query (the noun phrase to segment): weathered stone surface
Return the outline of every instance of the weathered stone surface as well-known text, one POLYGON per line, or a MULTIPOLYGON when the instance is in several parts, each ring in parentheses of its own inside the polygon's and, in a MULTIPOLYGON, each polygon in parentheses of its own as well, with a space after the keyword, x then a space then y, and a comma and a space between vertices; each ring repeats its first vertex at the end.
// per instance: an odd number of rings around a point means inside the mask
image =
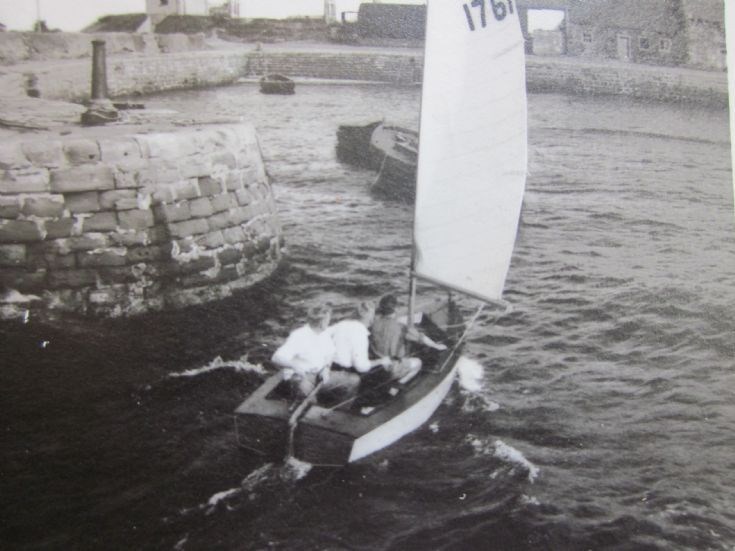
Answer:
POLYGON ((132 210, 121 211, 117 213, 119 222, 119 226, 123 229, 145 230, 146 228, 151 227, 155 224, 153 213, 151 210, 134 209, 132 210))
POLYGON ((55 220, 49 220, 45 222, 45 227, 47 234, 45 239, 53 239, 71 237, 75 222, 72 218, 62 218, 55 220))
POLYGON ((253 210, 252 206, 246 206, 229 210, 230 220, 233 224, 238 225, 245 223, 249 221, 253 218, 253 210))
POLYGON ((22 144, 22 149, 24 154, 33 165, 48 168, 59 168, 63 166, 65 162, 62 143, 57 140, 40 140, 36 141, 27 141, 22 144))
POLYGON ((108 166, 101 164, 95 164, 93 165, 84 165, 51 171, 51 191, 63 193, 87 191, 93 190, 98 191, 114 189, 115 183, 112 169, 108 166))
POLYGON ((197 157, 186 158, 179 166, 180 173, 183 178, 197 178, 207 176, 212 173, 212 166, 210 160, 201 156, 195 156, 197 157))
POLYGON ((235 155, 231 152, 227 151, 222 153, 217 154, 212 157, 212 164, 216 166, 218 165, 222 165, 230 169, 236 169, 238 165, 237 159, 235 155))
POLYGON ((231 211, 229 210, 227 211, 218 213, 211 216, 207 219, 209 226, 212 230, 221 230, 232 226, 236 224, 232 219, 231 211))
POLYGON ((167 248, 160 246, 148 246, 144 247, 133 247, 128 249, 127 255, 128 263, 145 263, 162 259, 168 256, 167 248))
POLYGON ((46 265, 49 270, 70 269, 77 267, 76 257, 75 253, 63 255, 51 254, 44 254, 44 258, 46 265))
POLYGON ((250 186, 257 183, 262 180, 259 171, 253 167, 249 167, 241 170, 241 180, 244 186, 250 186))
POLYGON ((23 215, 30 216, 36 216, 44 218, 60 217, 64 210, 65 205, 63 195, 39 194, 24 197, 23 204, 21 211, 23 215))
POLYGON ((19 196, 16 195, 12 196, 0 196, 0 218, 8 218, 13 219, 17 218, 20 213, 21 203, 19 196))
POLYGON ((18 268, 5 268, 0 271, 0 287, 4 286, 11 289, 14 289, 20 292, 38 292, 45 288, 46 276, 46 272, 42 270, 33 272, 18 268))
POLYGON ((207 175, 207 176, 198 178, 198 182, 199 188, 202 196, 212 196, 221 194, 224 190, 221 182, 207 175))
POLYGON ((201 194, 198 185, 198 179, 195 178, 191 179, 179 181, 173 184, 172 189, 176 198, 179 200, 186 199, 192 199, 200 196, 201 194))
POLYGON ((101 267, 99 270, 99 279, 102 284, 116 284, 133 283, 139 280, 139 278, 134 271, 132 266, 117 267, 111 266, 106 267, 101 267))
POLYGON ((126 161, 130 159, 139 159, 141 156, 140 148, 137 141, 131 138, 126 138, 110 139, 102 138, 98 140, 102 161, 108 163, 116 163, 122 161, 126 161))
POLYGON ((201 257, 185 262, 172 262, 167 268, 168 272, 172 274, 179 275, 187 274, 209 270, 215 266, 215 259, 210 256, 201 256, 201 257))
POLYGON ((14 168, 4 170, 0 178, 0 193, 5 194, 32 193, 39 192, 47 192, 51 189, 48 169, 31 167, 29 168, 14 168))
POLYGON ((100 149, 95 139, 84 139, 80 138, 66 141, 63 145, 64 153, 68 162, 73 165, 79 165, 96 163, 101 159, 100 149))
POLYGON ((101 206, 99 200, 99 194, 95 191, 87 191, 89 192, 73 193, 68 193, 64 194, 65 206, 71 213, 91 213, 101 211, 101 206))
POLYGON ((71 270, 59 270, 50 272, 47 279, 48 285, 50 289, 76 289, 95 285, 97 276, 95 270, 91 269, 73 269, 71 270))
POLYGON ((224 238, 226 243, 232 245, 244 242, 246 240, 246 236, 244 231, 239 225, 234 227, 228 228, 223 231, 224 238))
POLYGON ((212 215, 214 211, 211 202, 209 198, 205 197, 201 197, 190 201, 189 205, 192 217, 206 217, 212 215))
POLYGON ((101 192, 99 195, 99 205, 104 210, 115 210, 117 201, 123 199, 135 199, 137 195, 136 189, 117 189, 115 190, 101 192))
POLYGON ((217 195, 211 197, 211 202, 212 208, 214 212, 221 212, 227 210, 235 205, 233 204, 229 194, 224 192, 223 194, 217 195))
POLYGON ((44 238, 38 224, 29 220, 0 220, 0 243, 20 243, 40 241, 44 238))
POLYGON ((157 134, 140 135, 135 137, 144 156, 152 158, 179 158, 195 154, 197 152, 194 140, 189 137, 185 133, 173 134, 155 133, 157 134))
POLYGON ((81 236, 71 238, 63 240, 68 251, 77 251, 101 249, 106 248, 110 246, 110 239, 105 233, 88 233, 81 236))
POLYGON ((240 171, 232 171, 227 175, 225 184, 228 191, 233 191, 239 189, 243 187, 243 180, 242 175, 240 171))
POLYGON ((176 222, 190 219, 192 216, 188 202, 183 201, 173 204, 160 204, 155 206, 153 210, 154 214, 156 220, 164 222, 176 222))
POLYGON ((252 194, 249 190, 245 189, 237 189, 235 193, 239 206, 246 206, 253 202, 254 199, 252 194))
POLYGON ((182 180, 178 167, 159 162, 140 169, 137 174, 137 182, 139 186, 154 188, 164 184, 172 184, 182 180))
POLYGON ((140 202, 137 197, 133 198, 122 198, 115 202, 115 209, 119 211, 124 210, 140 209, 140 202))
POLYGON ((109 266, 123 266, 127 264, 125 253, 125 249, 109 249, 102 251, 86 251, 77 253, 77 263, 81 268, 85 268, 109 266))
POLYGON ((202 218, 197 219, 193 219, 181 222, 171 223, 168 226, 171 237, 178 238, 208 233, 210 229, 207 220, 202 218))
POLYGON ((207 234, 197 237, 195 241, 197 245, 206 249, 215 249, 220 247, 225 244, 224 237, 222 231, 214 231, 207 234))
POLYGON ((114 212, 99 212, 88 217, 83 220, 83 232, 99 232, 114 231, 117 226, 117 218, 114 212))
POLYGON ((0 169, 16 169, 29 167, 31 164, 24 154, 20 143, 13 141, 0 141, 0 169))
POLYGON ((218 253, 218 258, 221 264, 224 265, 234 264, 238 262, 242 259, 243 255, 242 251, 235 248, 227 248, 218 253))
POLYGON ((25 265, 26 261, 26 252, 27 250, 26 245, 18 244, 13 244, 9 245, 0 245, 0 267, 20 267, 25 265))

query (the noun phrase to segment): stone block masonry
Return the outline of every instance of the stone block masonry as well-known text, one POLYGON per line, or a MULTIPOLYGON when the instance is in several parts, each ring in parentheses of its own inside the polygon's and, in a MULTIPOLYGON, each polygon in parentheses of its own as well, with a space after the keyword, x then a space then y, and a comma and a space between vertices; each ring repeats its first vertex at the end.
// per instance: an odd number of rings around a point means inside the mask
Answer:
POLYGON ((123 134, 98 130, 83 135, 46 137, 19 135, 0 146, 0 284, 5 294, 13 291, 38 298, 34 307, 45 313, 66 312, 103 317, 128 316, 161 309, 197 304, 227 297, 236 289, 245 288, 272 274, 280 258, 281 230, 254 129, 246 124, 200 126, 146 134, 123 134))

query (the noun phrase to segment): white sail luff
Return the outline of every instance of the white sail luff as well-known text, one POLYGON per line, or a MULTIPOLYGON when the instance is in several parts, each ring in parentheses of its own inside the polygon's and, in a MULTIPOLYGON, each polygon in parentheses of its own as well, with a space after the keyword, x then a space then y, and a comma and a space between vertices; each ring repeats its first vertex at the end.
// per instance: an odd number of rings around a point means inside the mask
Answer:
POLYGON ((485 27, 482 26, 482 10, 478 4, 432 0, 428 10, 426 46, 420 129, 420 142, 414 235, 415 255, 414 270, 416 275, 489 301, 500 300, 513 249, 525 183, 527 156, 527 125, 524 46, 515 2, 507 0, 484 1, 485 27), (504 16, 495 18, 493 4, 504 16))

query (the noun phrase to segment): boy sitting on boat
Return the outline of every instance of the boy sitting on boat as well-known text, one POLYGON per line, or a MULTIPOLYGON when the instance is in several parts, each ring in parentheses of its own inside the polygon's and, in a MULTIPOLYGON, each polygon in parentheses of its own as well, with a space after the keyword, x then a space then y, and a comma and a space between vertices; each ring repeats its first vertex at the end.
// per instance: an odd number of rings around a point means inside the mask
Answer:
POLYGON ((332 370, 348 370, 352 369, 359 374, 369 373, 373 368, 380 366, 387 368, 391 366, 391 358, 384 356, 373 360, 369 360, 369 329, 375 317, 375 306, 373 302, 366 301, 358 304, 355 309, 355 318, 341 321, 329 327, 326 331, 330 336, 335 347, 335 353, 332 370))
POLYGON ((394 379, 399 379, 401 383, 410 380, 421 369, 422 363, 420 358, 408 356, 407 342, 413 342, 420 343, 440 351, 447 349, 446 345, 434 341, 413 327, 409 327, 398 319, 396 313, 397 299, 392 293, 381 297, 371 329, 373 350, 377 355, 390 357, 392 361, 389 371, 394 379))
POLYGON ((361 381, 357 374, 341 371, 329 372, 335 355, 335 347, 330 335, 325 332, 330 323, 332 311, 328 304, 310 308, 307 314, 307 323, 291 332, 285 342, 276 350, 271 359, 274 363, 283 369, 283 379, 292 381, 296 390, 303 396, 309 396, 319 383, 323 383, 321 388, 325 390, 343 388, 353 393, 361 381))

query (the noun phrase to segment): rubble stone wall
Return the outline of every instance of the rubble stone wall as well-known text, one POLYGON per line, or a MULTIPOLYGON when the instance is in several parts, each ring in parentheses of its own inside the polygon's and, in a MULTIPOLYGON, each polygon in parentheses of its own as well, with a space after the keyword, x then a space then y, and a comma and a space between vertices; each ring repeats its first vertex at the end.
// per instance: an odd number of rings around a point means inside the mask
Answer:
POLYGON ((35 299, 34 304, 47 312, 69 312, 108 318, 195 304, 226 297, 236 289, 247 287, 271 274, 280 259, 281 233, 272 191, 268 183, 255 130, 247 124, 192 127, 168 132, 88 137, 32 137, 24 134, 0 144, 0 287, 35 299))

